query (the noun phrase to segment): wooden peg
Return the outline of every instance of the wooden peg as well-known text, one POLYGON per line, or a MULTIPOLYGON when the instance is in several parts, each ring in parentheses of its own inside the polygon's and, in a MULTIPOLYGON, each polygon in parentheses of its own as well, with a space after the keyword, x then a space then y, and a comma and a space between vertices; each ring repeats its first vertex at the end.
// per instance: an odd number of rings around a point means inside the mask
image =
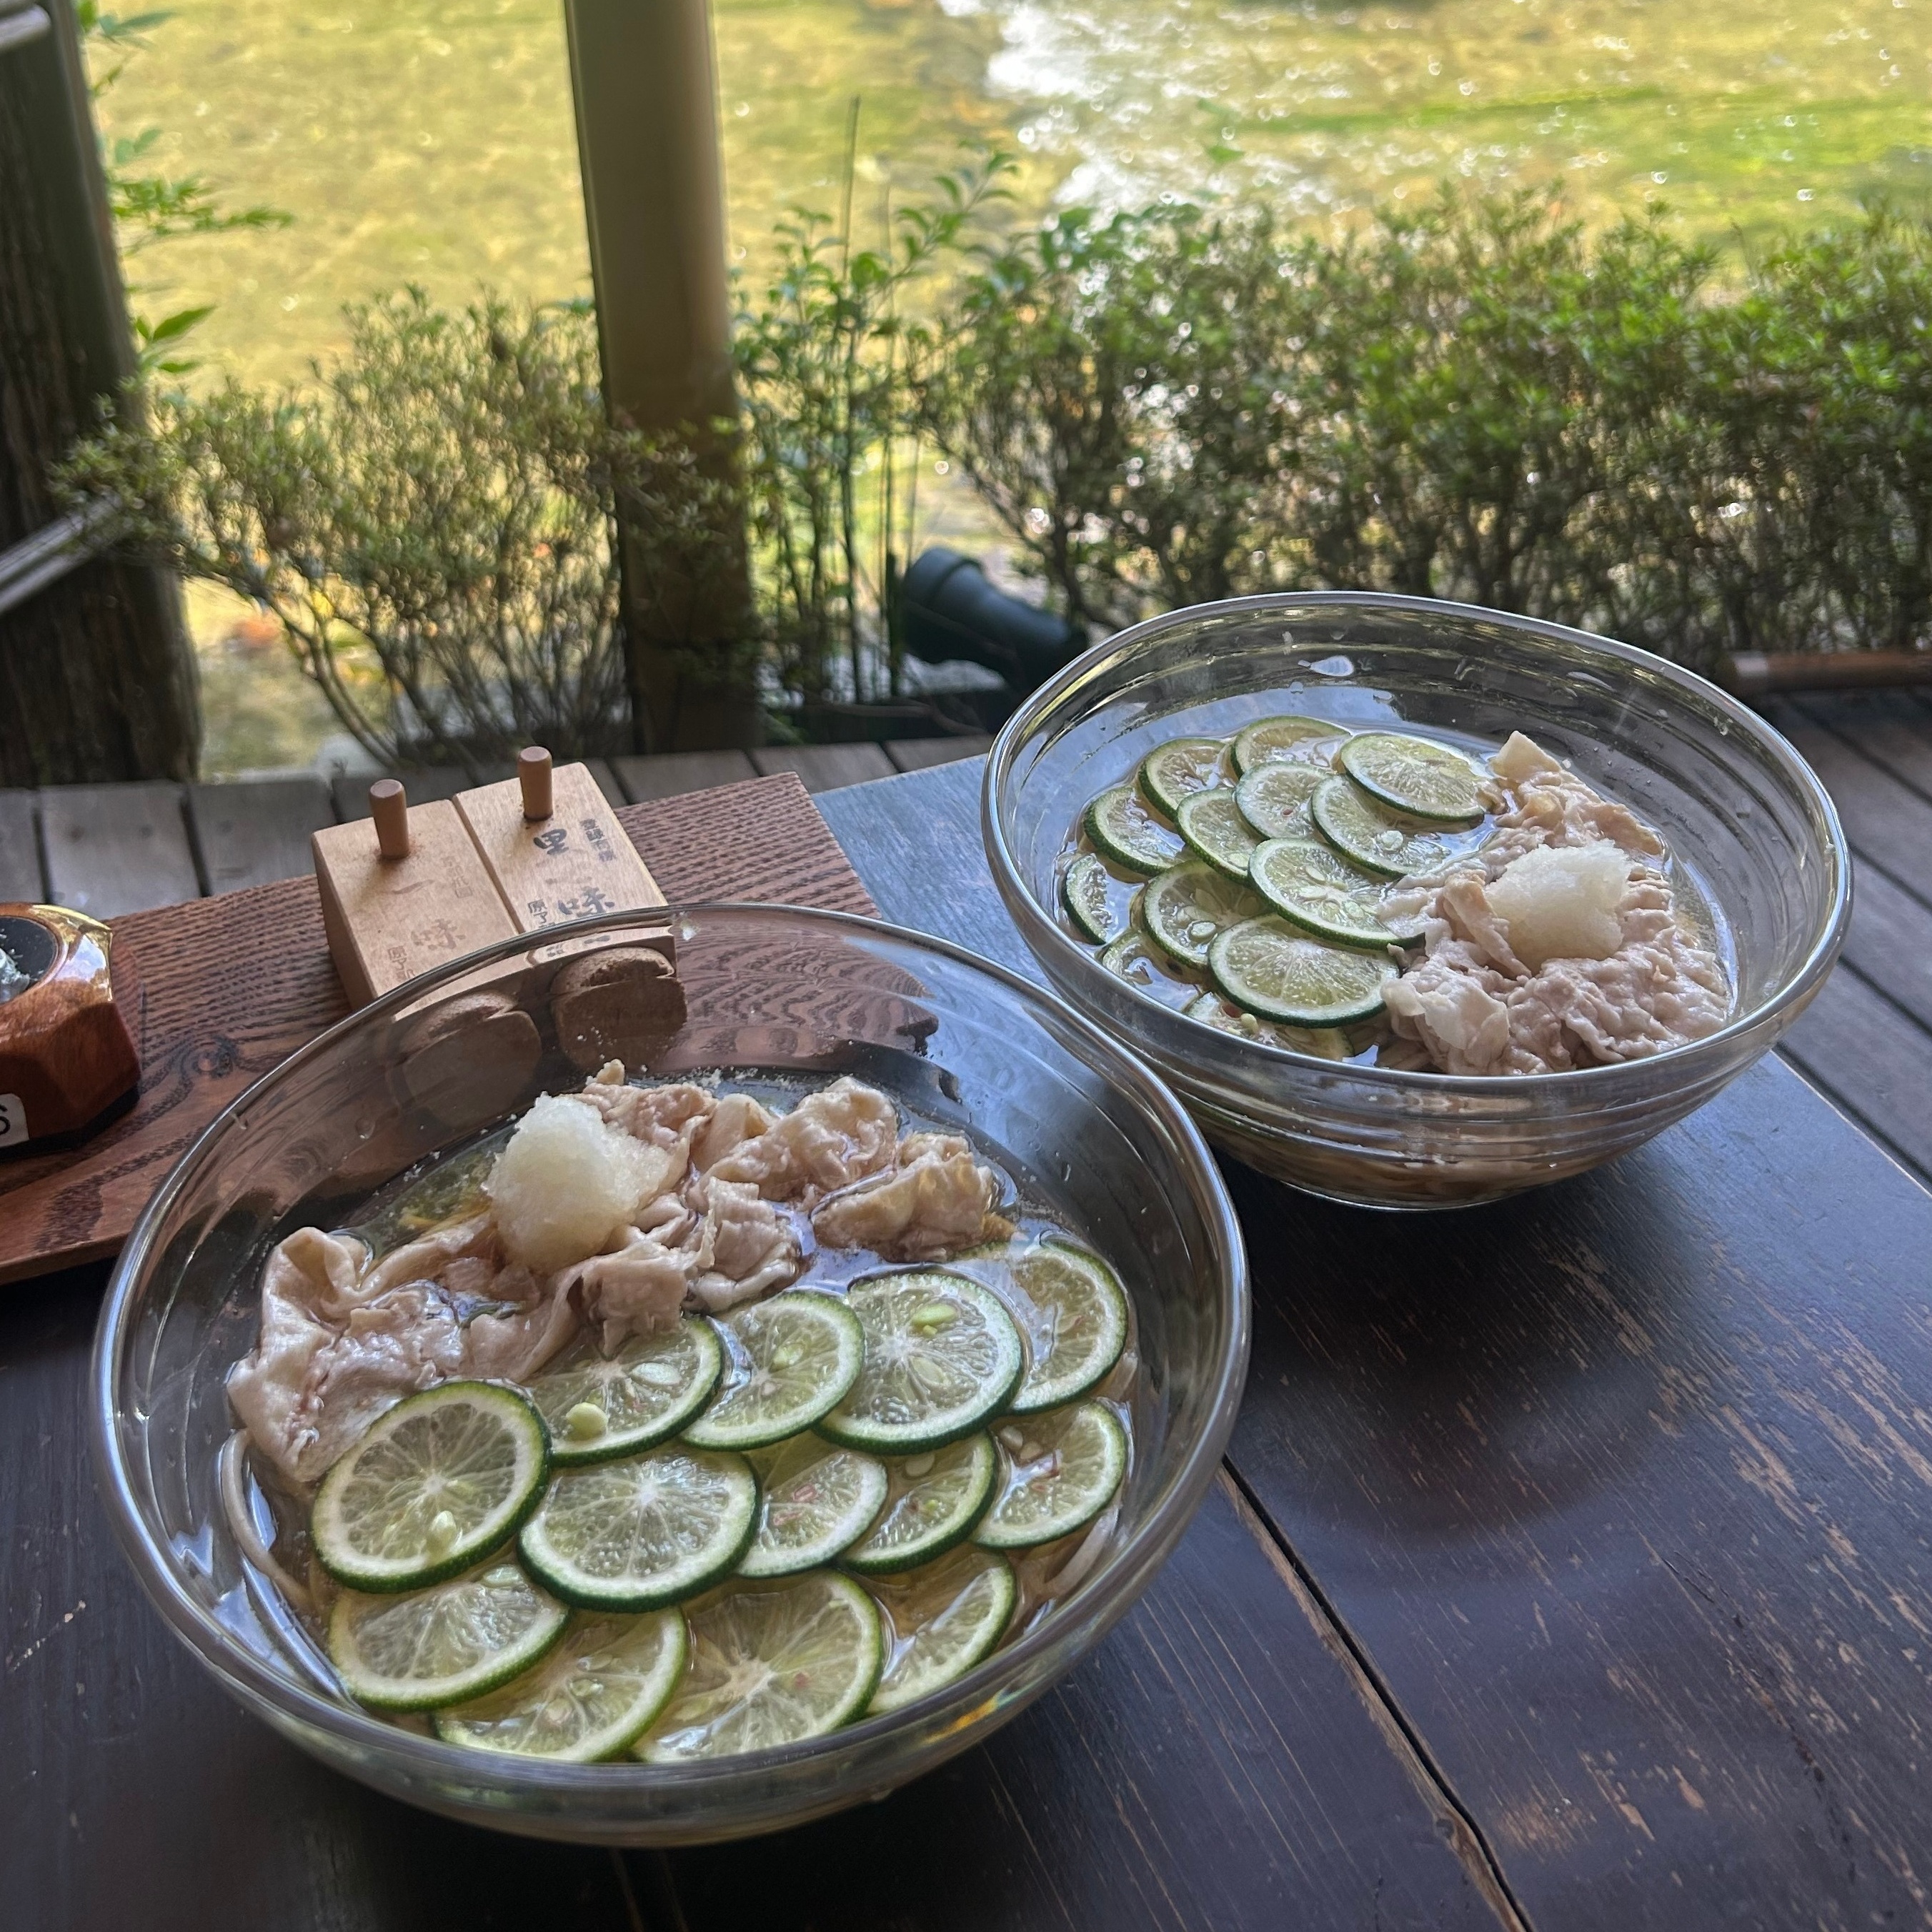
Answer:
POLYGON ((553 812, 552 758, 547 749, 532 746, 522 749, 518 758, 518 776, 520 787, 524 818, 529 822, 549 819, 553 812))
POLYGON ((380 857, 396 861, 410 856, 411 845, 408 808, 405 787, 394 778, 382 778, 371 784, 368 794, 380 857))

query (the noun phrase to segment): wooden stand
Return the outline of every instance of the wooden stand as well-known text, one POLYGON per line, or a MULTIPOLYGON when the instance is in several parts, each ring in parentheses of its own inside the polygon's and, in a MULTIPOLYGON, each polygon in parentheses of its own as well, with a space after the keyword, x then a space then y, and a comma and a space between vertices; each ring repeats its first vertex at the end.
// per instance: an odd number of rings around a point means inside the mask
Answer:
POLYGON ((321 830, 313 835, 316 874, 330 948, 350 1001, 357 1006, 450 960, 520 932, 536 932, 613 910, 650 909, 666 902, 586 768, 580 763, 554 770, 548 752, 532 747, 520 754, 518 778, 458 794, 454 800, 410 807, 400 782, 386 778, 370 787, 371 820, 321 830))

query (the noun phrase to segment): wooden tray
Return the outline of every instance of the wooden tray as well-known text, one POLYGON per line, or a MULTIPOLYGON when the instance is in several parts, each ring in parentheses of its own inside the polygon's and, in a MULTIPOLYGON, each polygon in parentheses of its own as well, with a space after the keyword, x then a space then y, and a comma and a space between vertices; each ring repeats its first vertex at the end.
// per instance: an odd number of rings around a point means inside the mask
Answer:
MULTIPOLYGON (((131 1112, 80 1148, 0 1162, 0 1284, 114 1254, 158 1184, 193 1138, 248 1086, 350 1010, 327 949, 315 880, 304 877, 114 920, 116 995, 127 1011, 142 1064, 141 1095, 131 1112)), ((619 819, 668 899, 777 901, 866 914, 876 909, 796 777, 789 773, 618 809, 619 819)))

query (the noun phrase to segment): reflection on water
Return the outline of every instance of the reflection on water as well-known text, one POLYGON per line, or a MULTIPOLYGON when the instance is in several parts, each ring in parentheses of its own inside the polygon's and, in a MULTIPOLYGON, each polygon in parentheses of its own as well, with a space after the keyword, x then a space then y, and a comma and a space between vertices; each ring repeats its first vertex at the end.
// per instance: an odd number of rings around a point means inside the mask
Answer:
MULTIPOLYGON (((862 95, 865 197, 924 178, 968 135, 1002 139, 1025 156, 1022 202, 1262 193, 1306 215, 1417 195, 1445 174, 1498 182, 1562 176, 1578 208, 1596 218, 1660 194, 1704 233, 1758 232, 1883 190, 1917 203, 1932 172, 1925 0, 1811 0, 1702 8, 1634 0, 1412 0, 1360 7, 1283 0, 714 0, 734 253, 755 262, 776 218, 801 197, 830 207, 848 99, 862 95)), ((103 106, 110 134, 162 128, 155 154, 171 173, 201 173, 236 197, 293 210, 296 227, 188 242, 138 264, 144 277, 167 280, 148 306, 218 302, 202 350, 254 376, 288 376, 337 340, 341 302, 411 278, 449 298, 487 279, 509 290, 548 296, 584 286, 586 260, 560 20, 554 0, 416 0, 380 8, 350 0, 326 13, 277 0, 237 14, 230 0, 183 0, 103 106)))
POLYGON ((1915 200, 1932 178, 1932 142, 1927 123, 1928 44, 1917 0, 1717 8, 1666 7, 1650 0, 1420 0, 1364 7, 1240 0, 1007 0, 988 84, 1014 104, 1021 141, 1070 164, 1061 195, 1110 202, 1142 200, 1163 190, 1267 193, 1304 215, 1415 195, 1448 175, 1496 182, 1562 176, 1577 206, 1597 217, 1660 196, 1703 230, 1762 230, 1879 187, 1915 200))

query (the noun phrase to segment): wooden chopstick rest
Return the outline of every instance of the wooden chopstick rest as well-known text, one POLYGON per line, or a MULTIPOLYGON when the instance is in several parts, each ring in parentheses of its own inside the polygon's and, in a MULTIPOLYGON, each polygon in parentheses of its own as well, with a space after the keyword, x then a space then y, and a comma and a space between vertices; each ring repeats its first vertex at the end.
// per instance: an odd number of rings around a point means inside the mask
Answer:
POLYGON ((397 1043, 392 1084, 400 1102, 424 1108, 452 1127, 483 1124, 520 1102, 536 1076, 542 1057, 542 1040, 536 1022, 506 992, 490 988, 460 994, 406 1022, 397 1043))
POLYGON ((632 1071, 652 1066, 686 1022, 687 998, 666 950, 639 946, 604 946, 567 961, 551 981, 549 1000, 559 1047, 574 1066, 592 1072, 610 1060, 622 1060, 632 1071))

